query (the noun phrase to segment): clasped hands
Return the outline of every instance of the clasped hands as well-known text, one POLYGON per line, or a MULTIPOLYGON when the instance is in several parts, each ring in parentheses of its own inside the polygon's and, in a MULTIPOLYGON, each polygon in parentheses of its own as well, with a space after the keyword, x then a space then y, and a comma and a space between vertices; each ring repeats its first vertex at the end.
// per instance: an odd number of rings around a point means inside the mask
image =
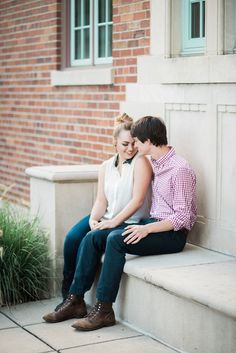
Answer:
POLYGON ((101 220, 103 221, 90 220, 90 226, 91 230, 99 230, 115 228, 118 225, 113 221, 115 220, 101 220))

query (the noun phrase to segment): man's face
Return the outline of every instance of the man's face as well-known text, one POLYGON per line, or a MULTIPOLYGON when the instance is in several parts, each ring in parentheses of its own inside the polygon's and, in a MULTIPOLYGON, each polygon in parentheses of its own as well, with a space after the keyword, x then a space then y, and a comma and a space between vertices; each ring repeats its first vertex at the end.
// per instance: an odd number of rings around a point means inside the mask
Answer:
POLYGON ((148 140, 144 142, 144 143, 140 141, 137 137, 134 138, 135 144, 135 145, 138 149, 139 153, 145 155, 150 153, 150 141, 148 140))

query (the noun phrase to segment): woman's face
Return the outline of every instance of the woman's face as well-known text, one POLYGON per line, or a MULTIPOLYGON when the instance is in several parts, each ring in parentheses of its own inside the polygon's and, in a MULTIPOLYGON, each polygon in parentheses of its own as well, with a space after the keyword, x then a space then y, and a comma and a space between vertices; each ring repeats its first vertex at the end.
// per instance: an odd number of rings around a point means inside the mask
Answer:
POLYGON ((122 130, 118 136, 116 140, 116 149, 119 156, 122 161, 132 158, 136 153, 137 152, 137 148, 135 146, 135 142, 133 138, 131 136, 130 131, 122 130))

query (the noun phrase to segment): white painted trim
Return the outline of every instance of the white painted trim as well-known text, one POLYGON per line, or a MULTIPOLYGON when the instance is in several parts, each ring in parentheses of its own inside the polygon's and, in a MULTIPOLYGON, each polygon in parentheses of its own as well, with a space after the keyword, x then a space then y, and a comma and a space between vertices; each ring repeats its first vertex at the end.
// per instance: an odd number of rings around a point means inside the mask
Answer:
POLYGON ((99 67, 95 66, 97 67, 69 69, 60 71, 51 71, 51 86, 59 86, 92 85, 109 85, 113 84, 113 69, 111 66, 107 67, 99 67))

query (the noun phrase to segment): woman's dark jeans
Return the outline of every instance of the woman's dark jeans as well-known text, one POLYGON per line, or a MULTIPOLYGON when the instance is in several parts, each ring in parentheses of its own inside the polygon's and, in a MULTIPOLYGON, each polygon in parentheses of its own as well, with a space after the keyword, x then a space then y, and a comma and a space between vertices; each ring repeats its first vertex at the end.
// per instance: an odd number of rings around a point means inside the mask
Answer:
MULTIPOLYGON (((75 275, 75 271, 78 270, 79 266, 77 266, 80 257, 81 249, 81 244, 84 238, 92 232, 97 232, 95 233, 105 241, 106 237, 113 229, 91 231, 89 224, 90 214, 81 220, 74 226, 71 229, 68 233, 65 238, 64 245, 64 266, 63 271, 62 290, 62 296, 64 300, 70 291, 70 288, 73 281, 75 275)), ((94 274, 93 278, 95 277, 98 266, 100 262, 100 259, 105 250, 105 242, 104 247, 102 252, 99 258, 96 262, 96 267, 94 270, 94 274)), ((115 229, 122 229, 128 225, 124 223, 115 229)), ((88 255, 87 261, 90 262, 90 255, 88 255)))
MULTIPOLYGON (((84 235, 86 218, 75 226, 69 234, 75 234, 68 239, 76 237, 75 232, 80 240, 73 242, 77 244, 77 249, 65 249, 65 254, 71 258, 66 260, 65 268, 73 270, 73 280, 69 292, 72 294, 83 296, 91 287, 95 278, 102 254, 105 253, 104 259, 97 287, 97 299, 101 301, 114 302, 118 293, 119 285, 125 262, 126 253, 144 256, 174 253, 182 251, 185 245, 187 234, 182 231, 169 231, 157 233, 152 233, 142 239, 136 244, 126 244, 122 235, 124 228, 128 225, 124 223, 118 227, 120 228, 89 231, 84 235), (76 253, 76 260, 72 261, 72 254, 76 253)), ((70 248, 74 246, 66 239, 65 244, 65 248, 70 248)), ((151 219, 142 220, 142 224, 150 223, 156 221, 151 219)), ((64 274, 67 272, 64 269, 64 274)))

